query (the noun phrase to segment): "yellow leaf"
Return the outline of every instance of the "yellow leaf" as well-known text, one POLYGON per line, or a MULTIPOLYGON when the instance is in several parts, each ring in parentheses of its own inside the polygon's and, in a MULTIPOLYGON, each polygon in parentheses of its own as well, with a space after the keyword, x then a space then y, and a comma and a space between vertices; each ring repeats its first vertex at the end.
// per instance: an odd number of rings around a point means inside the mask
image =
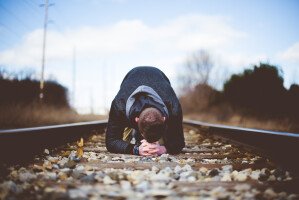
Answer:
POLYGON ((78 158, 81 158, 83 155, 83 151, 84 141, 82 137, 78 143, 77 141, 77 147, 78 145, 77 152, 76 153, 78 158))
POLYGON ((78 147, 77 152, 77 157, 80 158, 83 156, 83 147, 78 147))
POLYGON ((78 147, 83 147, 84 143, 84 141, 82 137, 79 142, 77 142, 78 147))

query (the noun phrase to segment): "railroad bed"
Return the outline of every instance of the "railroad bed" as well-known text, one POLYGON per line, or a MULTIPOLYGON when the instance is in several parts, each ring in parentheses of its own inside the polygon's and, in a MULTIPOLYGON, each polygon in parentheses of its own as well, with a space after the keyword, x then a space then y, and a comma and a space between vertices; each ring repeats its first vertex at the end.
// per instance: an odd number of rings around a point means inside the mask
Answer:
POLYGON ((45 149, 44 154, 37 157, 30 164, 5 167, 1 167, 2 175, 0 181, 0 199, 156 199, 160 198, 177 199, 196 199, 200 198, 215 199, 299 199, 298 176, 280 168, 268 159, 249 150, 226 141, 222 141, 197 128, 184 125, 186 146, 181 154, 177 155, 164 154, 157 157, 145 157, 130 155, 108 153, 105 147, 104 130, 88 138, 83 142, 72 143, 52 150, 45 149))

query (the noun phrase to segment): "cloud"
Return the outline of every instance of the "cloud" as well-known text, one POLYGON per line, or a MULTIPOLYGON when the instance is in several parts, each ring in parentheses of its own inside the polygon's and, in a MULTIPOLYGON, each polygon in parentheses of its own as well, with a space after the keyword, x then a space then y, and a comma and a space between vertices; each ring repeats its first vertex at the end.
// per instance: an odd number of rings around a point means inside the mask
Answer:
POLYGON ((279 58, 284 61, 293 63, 298 64, 299 64, 299 42, 298 42, 294 44, 287 49, 285 51, 278 54, 278 58, 279 58))
MULTIPOLYGON (((150 57, 157 52, 167 54, 165 55, 189 52, 202 48, 212 49, 215 48, 224 48, 229 45, 238 41, 238 39, 243 38, 246 34, 236 30, 230 25, 227 18, 219 16, 187 15, 163 23, 158 26, 152 26, 146 25, 142 20, 123 20, 109 26, 103 27, 82 27, 72 30, 67 30, 62 33, 51 30, 48 31, 47 40, 47 59, 54 60, 69 59, 72 54, 72 47, 75 45, 81 57, 96 57, 100 55, 110 56, 117 54, 131 54, 140 52, 144 52, 150 57)), ((40 61, 42 44, 42 30, 35 30, 26 36, 22 43, 10 49, 0 52, 0 63, 12 65, 38 65, 40 61)), ((160 55, 160 59, 164 56, 160 55)))
MULTIPOLYGON (((139 19, 131 20, 122 20, 107 26, 87 26, 74 29, 68 29, 61 32, 54 30, 48 30, 47 37, 46 62, 46 73, 54 75, 58 80, 67 86, 71 86, 72 57, 74 47, 76 47, 77 68, 77 80, 79 84, 76 93, 79 99, 78 102, 85 102, 77 107, 84 107, 90 95, 81 95, 90 88, 100 88, 103 84, 99 83, 102 79, 105 68, 109 68, 115 69, 106 77, 109 96, 106 100, 111 101, 116 92, 123 77, 128 71, 131 68, 138 65, 150 65, 160 67, 171 80, 176 80, 177 66, 182 64, 187 55, 196 50, 201 49, 207 49, 222 55, 225 62, 229 62, 233 59, 226 53, 228 49, 236 45, 247 37, 246 33, 236 29, 231 24, 230 18, 222 16, 198 15, 194 14, 181 16, 167 21, 162 21, 157 25, 150 25, 139 19)), ((24 37, 24 41, 9 49, 0 52, 0 64, 9 66, 20 67, 29 66, 40 72, 43 30, 39 29, 33 31, 24 37)), ((94 102, 101 102, 101 91, 94 92, 95 96, 94 102)), ((241 60, 247 56, 240 56, 241 60)))

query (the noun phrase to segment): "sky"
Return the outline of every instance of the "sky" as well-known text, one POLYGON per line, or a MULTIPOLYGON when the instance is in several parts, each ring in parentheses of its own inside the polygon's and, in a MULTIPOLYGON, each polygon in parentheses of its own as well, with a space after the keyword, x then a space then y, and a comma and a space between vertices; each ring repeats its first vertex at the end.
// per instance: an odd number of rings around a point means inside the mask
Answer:
MULTIPOLYGON (((240 73, 245 69, 261 62, 265 62, 278 66, 283 72, 284 84, 287 89, 294 83, 299 84, 299 1, 293 0, 178 0, 49 0, 46 45, 45 78, 55 80, 68 88, 71 104, 81 113, 87 113, 92 112, 101 114, 109 109, 111 102, 118 91, 122 79, 131 68, 138 66, 155 66, 162 70, 169 78, 175 90, 179 93, 178 76, 184 72, 184 64, 188 56, 199 50, 203 49, 209 52, 214 62, 214 66, 209 83, 221 91, 224 82, 234 73, 240 73)), ((36 72, 38 79, 41 73, 43 30, 45 10, 45 0, 0 0, 0 65, 9 71, 31 70, 36 72)))

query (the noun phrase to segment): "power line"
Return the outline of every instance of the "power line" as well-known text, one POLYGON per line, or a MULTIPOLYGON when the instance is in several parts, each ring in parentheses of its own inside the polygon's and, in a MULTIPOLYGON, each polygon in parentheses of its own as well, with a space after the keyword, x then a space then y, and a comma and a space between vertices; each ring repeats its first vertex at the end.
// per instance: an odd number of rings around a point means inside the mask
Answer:
POLYGON ((25 24, 27 23, 25 23, 16 15, 15 14, 15 13, 11 11, 4 6, 0 4, 0 7, 4 10, 9 14, 15 18, 22 26, 30 31, 31 30, 33 29, 31 28, 30 27, 25 24))
POLYGON ((22 36, 6 25, 0 22, 0 26, 4 28, 8 31, 12 33, 18 38, 22 38, 22 36))
MULTIPOLYGON (((21 1, 25 6, 26 4, 27 8, 31 8, 27 10, 30 10, 31 13, 38 17, 42 16, 41 15, 41 13, 37 11, 37 10, 32 7, 36 5, 30 4, 29 4, 27 0, 23 0, 21 1)), ((36 6, 37 8, 37 5, 36 6)))
POLYGON ((28 5, 28 7, 29 7, 37 13, 40 14, 40 10, 38 9, 38 5, 33 3, 30 1, 26 0, 22 0, 22 2, 28 5))

